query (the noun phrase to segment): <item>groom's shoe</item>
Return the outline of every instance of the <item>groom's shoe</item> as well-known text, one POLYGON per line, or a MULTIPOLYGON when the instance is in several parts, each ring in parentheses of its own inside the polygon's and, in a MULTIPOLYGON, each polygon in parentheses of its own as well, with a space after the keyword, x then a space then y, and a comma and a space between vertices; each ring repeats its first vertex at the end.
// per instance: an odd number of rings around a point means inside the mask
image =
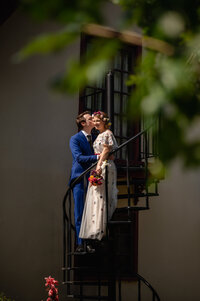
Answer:
POLYGON ((87 253, 95 253, 95 249, 90 245, 88 244, 86 247, 87 253))
POLYGON ((78 245, 75 251, 75 253, 80 253, 84 252, 84 248, 83 245, 78 245))

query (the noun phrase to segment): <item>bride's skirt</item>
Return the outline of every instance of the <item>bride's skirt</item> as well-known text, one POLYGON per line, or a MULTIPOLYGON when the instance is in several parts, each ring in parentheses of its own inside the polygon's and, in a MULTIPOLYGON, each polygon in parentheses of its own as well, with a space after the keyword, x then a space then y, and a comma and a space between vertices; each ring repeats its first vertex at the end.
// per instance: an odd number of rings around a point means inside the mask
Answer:
MULTIPOLYGON (((103 181, 102 185, 98 186, 93 186, 89 183, 86 197, 82 219, 81 227, 79 237, 85 239, 96 239, 101 240, 104 235, 105 235, 107 218, 106 200, 105 183, 105 165, 102 171, 103 181)), ((118 191, 116 185, 116 179, 117 181, 116 172, 116 168, 114 163, 112 160, 108 160, 108 218, 110 220, 117 205, 117 195, 118 191)))

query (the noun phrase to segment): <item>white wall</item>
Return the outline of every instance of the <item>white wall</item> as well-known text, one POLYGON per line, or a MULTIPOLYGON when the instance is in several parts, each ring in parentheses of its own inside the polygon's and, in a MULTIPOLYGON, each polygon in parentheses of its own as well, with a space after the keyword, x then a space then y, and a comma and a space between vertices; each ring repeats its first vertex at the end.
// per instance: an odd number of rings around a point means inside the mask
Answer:
POLYGON ((78 96, 62 96, 51 92, 47 84, 50 78, 62 71, 67 57, 74 56, 79 57, 79 41, 66 51, 54 56, 34 57, 18 65, 11 64, 11 56, 15 53, 33 36, 46 30, 53 30, 57 27, 53 24, 35 24, 26 17, 17 12, 0 27, 0 89, 1 93, 0 110, 0 135, 1 139, 0 148, 1 173, 0 180, 0 240, 1 244, 0 251, 0 290, 16 300, 38 300, 45 299, 44 277, 51 275, 61 281, 62 253, 62 200, 67 187, 71 162, 71 156, 68 146, 69 137, 76 132, 75 120, 78 110, 78 96))
POLYGON ((139 225, 139 271, 155 288, 158 292, 162 301, 196 301, 200 300, 199 278, 200 262, 200 170, 193 170, 187 171, 182 169, 180 162, 176 162, 170 169, 167 178, 159 184, 159 190, 160 196, 150 201, 151 211, 140 212, 139 225))
MULTIPOLYGON (((139 217, 139 247, 138 254, 139 260, 138 273, 146 279, 157 291, 162 301, 200 301, 199 279, 200 261, 200 169, 187 171, 182 169, 180 162, 177 161, 170 167, 165 179, 159 183, 159 196, 150 199, 150 210, 140 212, 139 217)), ((122 288, 123 300, 132 301, 137 295, 137 285, 129 281, 122 283, 122 288)), ((142 284, 142 301, 146 301, 153 300, 149 290, 142 284)))

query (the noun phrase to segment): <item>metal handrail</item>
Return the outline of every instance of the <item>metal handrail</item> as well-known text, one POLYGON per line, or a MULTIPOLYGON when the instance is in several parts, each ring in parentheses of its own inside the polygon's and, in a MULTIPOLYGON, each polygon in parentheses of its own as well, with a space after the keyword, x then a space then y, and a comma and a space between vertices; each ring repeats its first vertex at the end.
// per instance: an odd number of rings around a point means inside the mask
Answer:
MULTIPOLYGON (((66 212, 66 201, 68 196, 71 192, 75 185, 84 178, 84 176, 96 166, 98 162, 95 162, 88 168, 78 177, 70 184, 69 188, 68 188, 63 200, 63 217, 65 221, 66 219, 68 223, 69 222, 69 218, 66 212)), ((138 133, 120 145, 115 149, 110 152, 109 151, 109 156, 114 154, 127 145, 131 142, 135 140, 144 134, 146 134, 149 129, 154 125, 152 124, 151 124, 143 130, 138 133)), ((70 224, 73 231, 75 231, 75 227, 70 220, 70 224)), ((146 168, 146 172, 144 173, 147 173, 147 165, 146 168)))
POLYGON ((148 281, 140 275, 136 273, 135 276, 139 282, 140 279, 148 288, 149 286, 149 288, 152 292, 154 297, 156 297, 158 301, 160 301, 160 298, 156 291, 148 281))
MULTIPOLYGON (((98 162, 95 162, 88 168, 78 177, 75 179, 68 189, 64 197, 63 202, 63 208, 64 206, 68 195, 70 190, 72 190, 77 183, 90 171, 96 166, 98 162)), ((141 131, 123 143, 109 153, 109 156, 114 154, 122 148, 137 138, 142 135, 150 129, 153 125, 152 123, 151 125, 142 131, 141 131)))

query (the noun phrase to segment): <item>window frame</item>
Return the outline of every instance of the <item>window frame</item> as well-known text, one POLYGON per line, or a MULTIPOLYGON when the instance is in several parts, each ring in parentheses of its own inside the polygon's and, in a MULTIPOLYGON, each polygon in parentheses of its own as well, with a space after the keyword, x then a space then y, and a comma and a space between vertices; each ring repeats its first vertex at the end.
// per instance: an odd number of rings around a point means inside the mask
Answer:
MULTIPOLYGON (((138 215, 139 217, 138 211, 132 213, 133 215, 133 222, 131 226, 130 233, 133 233, 131 241, 127 243, 127 249, 131 250, 130 254, 132 254, 130 257, 126 256, 123 259, 125 264, 130 267, 130 271, 124 271, 123 280, 134 280, 134 275, 138 270, 138 215)), ((79 113, 86 111, 91 111, 90 108, 85 105, 84 100, 85 96, 90 96, 90 94, 86 94, 87 89, 95 89, 91 95, 95 95, 94 98, 95 98, 97 93, 102 93, 102 98, 106 99, 106 78, 103 87, 92 87, 88 86, 80 92, 79 97, 79 113)), ((113 73, 116 72, 120 72, 120 91, 118 91, 114 88, 113 92, 115 97, 115 93, 119 93, 120 99, 120 110, 122 113, 123 99, 124 95, 129 95, 131 91, 129 90, 132 88, 127 88, 127 93, 123 92, 123 88, 124 80, 122 73, 128 74, 132 73, 130 70, 113 69, 113 73)), ((134 150, 132 153, 132 158, 130 158, 130 165, 142 165, 141 158, 139 158, 140 144, 140 138, 130 145, 134 150)), ((83 33, 81 34, 80 61, 86 52, 88 39, 92 39, 95 37, 87 34, 83 33)), ((132 123, 131 129, 127 127, 128 130, 126 139, 127 139, 138 133, 140 130, 140 123, 137 119, 137 121, 132 123)), ((137 59, 141 56, 142 50, 141 45, 132 45, 124 44, 126 48, 130 49, 130 52, 134 47, 134 55, 136 55, 137 59)), ((121 208, 117 208, 116 212, 113 218, 117 220, 125 217, 125 212, 122 211, 121 208)), ((126 160, 120 158, 116 158, 115 162, 117 166, 126 166, 126 160)), ((123 117, 124 116, 120 115, 120 135, 123 131, 122 126, 123 122, 122 121, 123 117)), ((102 105, 102 110, 107 111, 106 105, 106 101, 102 105)), ((121 144, 123 142, 124 137, 116 137, 121 144)), ((120 177, 124 175, 123 172, 118 172, 118 176, 120 177)), ((124 65, 123 58, 121 62, 121 67, 124 65)), ((132 61, 128 63, 132 66, 132 61)), ((97 102, 96 98, 93 102, 97 102)), ((130 154, 130 146, 128 151, 130 154)), ((121 52, 125 51, 122 48, 121 52)), ((126 235, 126 231, 123 233, 126 235)), ((136 60, 135 63, 136 66, 136 60)))
MULTIPOLYGON (((124 111, 123 110, 123 101, 124 96, 129 96, 132 88, 128 87, 125 93, 123 89, 124 81, 123 73, 128 75, 134 73, 134 69, 138 60, 141 56, 142 52, 142 48, 141 45, 135 45, 124 43, 124 48, 120 49, 121 57, 121 68, 115 68, 113 65, 112 71, 115 77, 117 71, 120 75, 120 89, 116 90, 114 85, 113 97, 116 94, 118 94, 120 99, 120 112, 124 111), (132 70, 124 69, 124 58, 123 54, 125 51, 130 53, 137 59, 130 61, 130 55, 128 58, 128 65, 131 65, 132 70)), ((79 113, 85 111, 89 111, 91 112, 97 109, 91 110, 94 108, 98 101, 96 97, 97 93, 102 93, 102 99, 106 99, 106 77, 104 82, 103 87, 94 87, 88 86, 79 93, 79 113), (91 97, 94 96, 93 103, 90 109, 84 102, 84 98, 90 95, 86 93, 86 89, 92 89, 95 91, 91 95, 91 97)), ((139 121, 133 122, 127 120, 127 133, 123 137, 123 119, 127 114, 114 113, 113 119, 119 117, 119 135, 115 135, 115 120, 113 126, 114 130, 113 131, 118 142, 120 144, 127 140, 131 137, 139 132, 141 128, 139 121)), ((129 146, 129 164, 132 166, 139 166, 143 164, 140 157, 140 140, 138 139, 132 143, 132 148, 135 151, 131 151, 131 146, 129 146)), ((89 41, 98 37, 84 33, 81 33, 80 52, 80 59, 81 61, 83 56, 86 52, 89 41)), ((122 158, 124 150, 120 150, 120 155, 117 155, 115 160, 117 167, 118 165, 125 166, 126 164, 125 158, 122 158)), ((103 101, 101 109, 103 111, 107 111, 106 105, 106 101, 103 101)))

